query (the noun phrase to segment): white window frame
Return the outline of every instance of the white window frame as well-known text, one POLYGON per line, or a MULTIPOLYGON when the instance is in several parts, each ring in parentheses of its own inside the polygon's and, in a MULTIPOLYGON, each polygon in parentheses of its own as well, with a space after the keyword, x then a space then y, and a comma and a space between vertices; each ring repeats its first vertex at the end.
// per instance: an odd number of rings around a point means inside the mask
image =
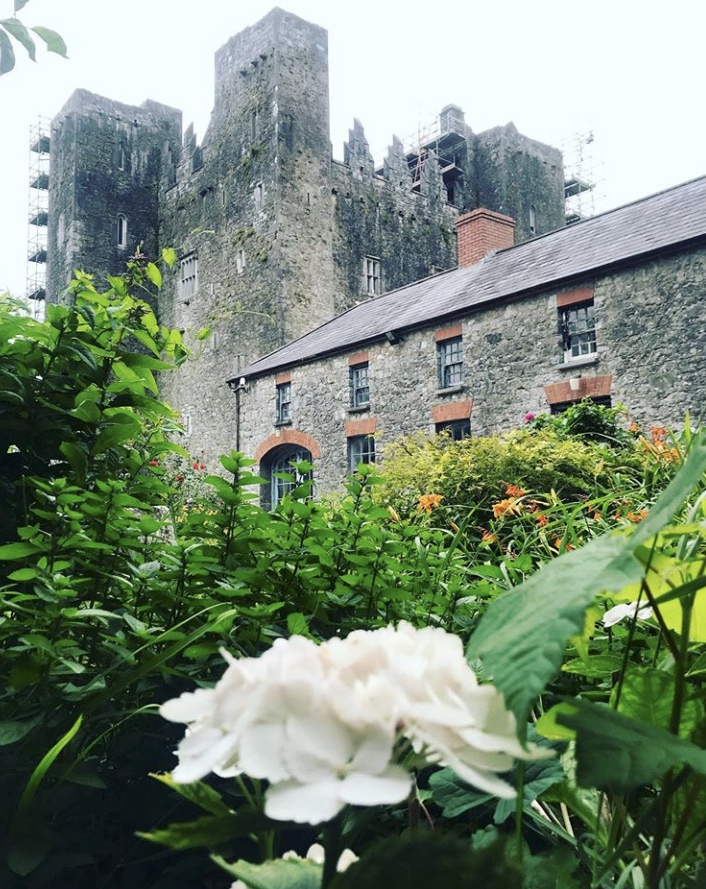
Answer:
POLYGON ((361 363, 350 366, 349 373, 350 397, 350 407, 355 408, 369 406, 370 402, 369 375, 369 362, 361 362, 361 363))
POLYGON ((372 256, 366 256, 364 260, 364 279, 365 291, 368 296, 373 296, 380 295, 382 291, 381 264, 380 259, 372 256))
POLYGON ((464 366, 463 339, 459 336, 437 342, 438 379, 440 389, 446 389, 463 384, 464 366))
POLYGON ((593 299, 569 305, 559 309, 559 323, 565 363, 582 360, 595 355, 597 351, 594 305, 593 299))
POLYGON ((244 248, 241 247, 236 250, 236 270, 237 274, 242 274, 244 270, 246 264, 246 260, 244 248))
POLYGON ((347 442, 348 448, 348 465, 350 474, 354 474, 362 464, 374 464, 376 460, 375 439, 373 435, 368 434, 349 437, 347 442))
POLYGON ((194 296, 198 291, 198 257, 195 253, 181 259, 179 270, 179 293, 181 298, 187 300, 194 296))
POLYGON ((287 423, 291 422, 292 416, 292 392, 291 381, 280 383, 276 385, 276 423, 287 423))

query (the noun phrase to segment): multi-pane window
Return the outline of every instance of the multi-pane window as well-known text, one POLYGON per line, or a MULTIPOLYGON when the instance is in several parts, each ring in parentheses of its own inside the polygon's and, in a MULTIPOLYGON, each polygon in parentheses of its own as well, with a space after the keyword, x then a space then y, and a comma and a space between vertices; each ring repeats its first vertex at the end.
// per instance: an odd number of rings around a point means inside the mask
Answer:
POLYGON ((254 191, 254 196, 255 206, 256 210, 261 211, 264 206, 264 187, 262 182, 256 184, 254 191))
POLYGON ((188 299, 197 293, 198 287, 198 259, 194 254, 183 259, 180 264, 180 269, 179 290, 181 298, 188 299))
POLYGON ((348 460, 349 470, 351 474, 356 472, 360 464, 370 464, 375 462, 375 438, 371 435, 361 435, 352 437, 348 439, 348 460))
POLYGON ((284 382, 276 386, 276 422, 281 423, 285 423, 291 421, 291 382, 284 382))
POLYGON ((364 262, 365 284, 367 295, 373 296, 378 295, 382 292, 381 285, 381 263, 379 259, 373 257, 367 256, 364 262))
POLYGON ((442 422, 436 424, 435 429, 437 434, 443 433, 449 435, 452 441, 460 441, 470 437, 471 433, 471 427, 470 418, 442 422))
POLYGON ((438 371, 440 388, 447 388, 462 384, 463 380, 463 344, 461 336, 450 339, 437 342, 438 371))
POLYGON ((592 354, 597 351, 596 342, 594 310, 593 301, 569 306, 560 310, 560 330, 565 362, 592 354))
POLYGON ((350 403, 352 408, 367 406, 369 403, 369 389, 368 374, 369 364, 365 362, 350 367, 350 403))
POLYGON ((274 508, 280 503, 284 496, 290 493, 297 487, 312 479, 312 471, 302 472, 295 465, 303 462, 310 463, 312 459, 311 453, 307 449, 285 446, 277 449, 271 460, 263 468, 265 477, 269 477, 269 484, 263 494, 263 505, 267 508, 274 508))
POLYGON ((244 270, 246 262, 245 256, 245 252, 243 248, 238 248, 236 251, 236 273, 241 274, 244 270))

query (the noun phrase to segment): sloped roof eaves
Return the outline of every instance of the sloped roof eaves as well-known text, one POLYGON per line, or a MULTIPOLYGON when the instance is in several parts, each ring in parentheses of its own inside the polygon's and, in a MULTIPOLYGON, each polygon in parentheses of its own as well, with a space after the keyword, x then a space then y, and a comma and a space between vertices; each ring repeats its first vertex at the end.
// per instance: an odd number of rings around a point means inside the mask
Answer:
POLYGON ((289 366, 305 363, 383 338, 387 330, 402 331, 429 325, 433 321, 469 310, 480 305, 522 296, 570 280, 605 271, 635 260, 702 240, 706 237, 706 181, 705 177, 494 254, 471 267, 457 269, 409 285, 360 304, 247 367, 241 375, 252 378, 289 366))

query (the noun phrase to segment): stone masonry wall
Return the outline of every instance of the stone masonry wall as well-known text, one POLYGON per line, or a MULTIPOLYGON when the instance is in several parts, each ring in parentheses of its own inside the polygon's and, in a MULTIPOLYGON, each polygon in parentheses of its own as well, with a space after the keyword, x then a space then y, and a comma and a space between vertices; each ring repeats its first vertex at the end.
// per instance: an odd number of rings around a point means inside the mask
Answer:
POLYGON ((434 431, 434 422, 454 415, 454 408, 472 400, 471 428, 473 436, 494 434, 522 426, 524 413, 548 411, 547 387, 557 384, 568 391, 569 380, 580 381, 575 398, 586 392, 609 392, 614 404, 622 403, 636 421, 646 424, 680 425, 686 408, 697 421, 706 409, 706 380, 702 374, 704 341, 699 324, 706 300, 706 249, 659 259, 619 272, 481 309, 462 319, 464 354, 464 385, 441 391, 438 384, 435 333, 449 324, 443 321, 403 335, 399 343, 380 342, 357 347, 346 353, 290 369, 292 390, 292 424, 275 426, 275 375, 252 380, 242 399, 243 450, 250 454, 296 435, 310 436, 321 450, 316 476, 319 492, 336 490, 347 473, 346 423, 368 417, 376 437, 378 453, 390 440, 421 430, 434 431), (570 300, 579 287, 578 297, 594 295, 597 330, 597 355, 565 364, 558 329, 557 301, 566 293, 570 300), (369 362, 370 408, 362 411, 349 406, 349 357, 364 348, 369 362))
POLYGON ((128 256, 142 243, 144 251, 153 257, 157 251, 159 187, 164 153, 169 146, 178 147, 181 125, 181 112, 151 101, 136 107, 114 102, 84 90, 77 90, 53 122, 51 137, 47 285, 49 301, 59 300, 75 269, 83 269, 101 277, 121 271, 128 256), (121 213, 127 222, 127 242, 121 249, 117 242, 117 220, 121 213))

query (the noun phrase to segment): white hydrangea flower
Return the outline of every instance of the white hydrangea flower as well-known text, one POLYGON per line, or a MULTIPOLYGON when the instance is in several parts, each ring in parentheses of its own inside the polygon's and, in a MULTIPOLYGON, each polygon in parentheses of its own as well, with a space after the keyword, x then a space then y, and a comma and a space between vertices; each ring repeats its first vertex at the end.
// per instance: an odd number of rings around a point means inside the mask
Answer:
POLYGON ((638 602, 627 603, 619 604, 606 611, 603 616, 603 623, 606 628, 611 627, 626 618, 632 618, 636 615, 639 620, 646 620, 652 617, 653 613, 651 607, 647 606, 640 607, 638 602))
POLYGON ((399 626, 351 633, 346 639, 334 638, 318 646, 301 636, 277 641, 261 658, 232 659, 217 687, 188 694, 164 704, 160 711, 165 718, 188 723, 187 733, 178 750, 179 764, 172 775, 177 782, 195 781, 212 770, 221 776, 241 772, 269 781, 264 810, 271 818, 316 824, 333 818, 346 804, 371 805, 401 802, 412 787, 410 774, 395 761, 395 743, 402 735, 429 761, 447 765, 469 783, 502 797, 514 797, 514 789, 496 776, 510 768, 514 758, 536 758, 548 754, 538 748, 524 749, 517 739, 515 721, 495 687, 480 684, 465 659, 461 639, 433 626, 418 630, 403 621, 399 626))

